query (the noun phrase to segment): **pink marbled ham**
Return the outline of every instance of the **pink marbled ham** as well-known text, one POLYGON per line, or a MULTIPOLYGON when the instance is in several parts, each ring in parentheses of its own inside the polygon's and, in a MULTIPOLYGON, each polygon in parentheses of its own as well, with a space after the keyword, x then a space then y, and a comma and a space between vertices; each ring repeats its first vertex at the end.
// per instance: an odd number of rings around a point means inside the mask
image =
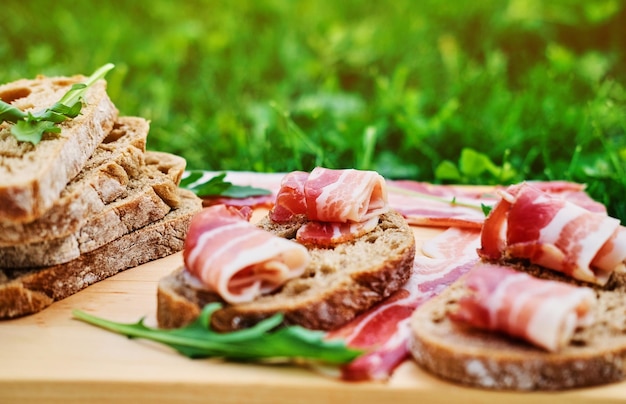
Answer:
POLYGON ((183 254, 186 270, 195 279, 208 289, 216 292, 228 303, 239 303, 253 300, 260 295, 273 291, 290 279, 300 276, 303 272, 310 259, 308 252, 302 245, 274 235, 258 228, 252 224, 236 208, 216 205, 205 209, 192 218, 186 239, 183 254))
POLYGON ((479 262, 467 275, 463 281, 469 293, 459 300, 457 310, 450 313, 450 317, 456 321, 467 323, 475 327, 492 331, 499 331, 525 340, 549 351, 557 351, 569 342, 576 328, 588 325, 592 322, 591 309, 596 302, 596 296, 592 289, 555 281, 539 279, 504 266, 479 262))
POLYGON ((281 224, 291 220, 297 215, 306 215, 308 221, 297 231, 296 240, 304 244, 329 247, 341 243, 349 241, 371 231, 377 226, 379 216, 389 210, 385 180, 377 172, 350 169, 338 170, 316 167, 310 174, 298 171, 287 174, 283 179, 274 206, 269 214, 270 219, 281 224))
POLYGON ((602 285, 606 283, 611 273, 624 264, 626 257, 626 237, 624 227, 620 226, 619 220, 610 217, 604 212, 594 212, 558 197, 546 193, 526 183, 510 187, 501 193, 502 199, 494 208, 484 223, 481 238, 481 247, 478 251, 482 258, 493 260, 498 260, 502 258, 516 258, 527 259, 532 263, 564 273, 577 279, 602 285))

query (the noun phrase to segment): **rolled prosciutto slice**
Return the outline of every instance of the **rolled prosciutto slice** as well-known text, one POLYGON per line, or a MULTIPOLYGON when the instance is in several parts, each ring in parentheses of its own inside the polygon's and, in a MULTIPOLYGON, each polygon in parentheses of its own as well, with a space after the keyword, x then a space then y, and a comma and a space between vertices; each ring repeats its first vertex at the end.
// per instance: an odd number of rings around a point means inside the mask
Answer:
POLYGON ((389 210, 385 179, 376 172, 352 169, 334 170, 317 166, 311 173, 297 171, 287 174, 283 179, 276 199, 276 203, 269 214, 270 219, 279 223, 288 222, 298 215, 305 215, 309 221, 297 231, 296 239, 303 244, 314 244, 320 246, 330 246, 348 241, 371 231, 377 226, 379 216, 389 210))
POLYGON ((307 249, 298 243, 276 236, 255 226, 248 221, 249 217, 236 208, 223 205, 216 205, 204 209, 192 218, 186 238, 183 254, 186 269, 190 275, 208 289, 217 293, 228 303, 238 303, 250 301, 262 294, 268 293, 278 288, 288 280, 302 275, 310 259, 307 249))
POLYGON ((313 221, 334 222, 344 223, 349 222, 363 222, 388 211, 387 194, 384 178, 374 171, 354 170, 355 169, 333 170, 320 167, 316 167, 309 175, 304 188, 308 218, 313 221))
POLYGON ((626 259, 626 230, 617 219, 610 217, 604 212, 593 212, 580 206, 542 191, 526 183, 512 186, 501 192, 502 198, 491 211, 483 226, 481 237, 481 248, 477 251, 481 257, 489 260, 512 259, 527 259, 532 263, 558 271, 577 279, 601 285, 607 282, 612 272, 623 266, 626 259))
POLYGON ((474 327, 503 333, 519 338, 550 351, 556 351, 568 344, 577 328, 590 325, 593 321, 591 308, 596 304, 596 296, 592 289, 585 287, 579 287, 561 282, 535 278, 526 273, 520 272, 503 266, 479 262, 463 279, 464 285, 470 292, 459 300, 457 309, 448 314, 452 320, 466 323, 474 327))

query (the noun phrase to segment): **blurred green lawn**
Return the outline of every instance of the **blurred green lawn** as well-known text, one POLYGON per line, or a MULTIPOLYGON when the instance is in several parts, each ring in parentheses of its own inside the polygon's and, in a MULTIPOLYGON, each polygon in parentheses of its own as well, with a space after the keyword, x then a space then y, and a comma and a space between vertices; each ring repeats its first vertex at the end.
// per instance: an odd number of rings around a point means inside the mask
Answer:
POLYGON ((611 214, 626 220, 626 2, 617 0, 494 0, 474 1, 396 0, 387 2, 306 0, 194 1, 3 1, 0 83, 38 74, 55 75, 88 74, 109 61, 117 66, 108 76, 110 95, 123 115, 138 115, 151 120, 150 148, 184 155, 190 168, 270 171, 309 170, 317 165, 374 169, 387 176, 437 182, 478 183, 509 183, 529 179, 564 179, 587 183, 593 197, 607 204, 611 214))

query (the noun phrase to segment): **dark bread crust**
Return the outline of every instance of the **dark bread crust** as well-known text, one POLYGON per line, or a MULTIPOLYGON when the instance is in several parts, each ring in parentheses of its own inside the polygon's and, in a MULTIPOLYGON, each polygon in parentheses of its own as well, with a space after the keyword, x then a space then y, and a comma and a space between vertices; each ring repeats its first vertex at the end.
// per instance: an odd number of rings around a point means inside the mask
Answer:
POLYGON ((38 269, 0 270, 0 318, 11 318, 31 314, 42 310, 54 302, 74 294, 90 285, 113 275, 119 272, 174 253, 181 250, 191 217, 201 209, 201 200, 189 191, 180 190, 181 206, 174 210, 162 219, 121 237, 68 263, 38 269))
MULTIPOLYGON (((593 326, 577 331, 570 344, 557 353, 550 353, 525 342, 500 334, 475 329, 451 321, 446 314, 464 293, 461 279, 437 296, 417 309, 411 319, 412 337, 410 343, 411 354, 420 366, 441 377, 465 385, 493 389, 522 390, 558 390, 603 384, 623 380, 626 376, 626 292, 623 273, 617 273, 606 288, 596 288, 599 303, 593 313, 597 320, 593 326)), ((543 275, 549 278, 561 277, 553 274, 543 275)), ((539 273, 538 268, 532 268, 530 272, 539 273)))
MULTIPOLYGON (((261 297, 250 303, 234 305, 226 305, 212 316, 212 326, 219 331, 229 331, 249 327, 266 318, 278 313, 284 313, 284 325, 297 324, 311 329, 330 330, 338 327, 399 289, 408 279, 412 270, 415 252, 415 241, 412 231, 402 216, 393 211, 381 216, 378 227, 373 231, 351 242, 342 244, 334 248, 308 248, 312 258, 311 263, 302 277, 289 281, 279 292, 261 297)), ((190 287, 183 274, 184 269, 180 268, 159 282, 157 317, 160 328, 174 328, 183 326, 197 317, 202 307, 208 303, 221 300, 216 294, 190 287)), ((291 223, 285 226, 278 225, 265 218, 257 225, 276 234, 293 236, 294 230, 305 221, 299 219, 296 226, 291 223)))

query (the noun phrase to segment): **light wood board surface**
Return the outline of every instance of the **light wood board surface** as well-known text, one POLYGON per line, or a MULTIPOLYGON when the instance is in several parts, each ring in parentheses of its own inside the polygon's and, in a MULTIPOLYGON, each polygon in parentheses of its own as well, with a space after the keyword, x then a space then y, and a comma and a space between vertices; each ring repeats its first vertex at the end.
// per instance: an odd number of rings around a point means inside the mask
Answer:
MULTIPOLYGON (((142 340, 132 340, 73 319, 70 311, 76 308, 113 321, 134 322, 145 316, 149 325, 155 326, 157 281, 182 263, 182 254, 177 254, 121 273, 54 304, 40 313, 18 319, 0 322, 0 403, 97 403, 104 402, 137 403, 258 403, 395 403, 528 403, 599 403, 626 402, 626 383, 554 393, 535 392, 529 393, 498 392, 462 387, 435 378, 408 361, 401 365, 387 383, 352 383, 337 381, 308 369, 289 366, 270 366, 229 363, 211 359, 193 360, 184 357, 164 346, 142 340)), ((438 229, 414 228, 418 245, 423 241, 438 234, 438 229)))

